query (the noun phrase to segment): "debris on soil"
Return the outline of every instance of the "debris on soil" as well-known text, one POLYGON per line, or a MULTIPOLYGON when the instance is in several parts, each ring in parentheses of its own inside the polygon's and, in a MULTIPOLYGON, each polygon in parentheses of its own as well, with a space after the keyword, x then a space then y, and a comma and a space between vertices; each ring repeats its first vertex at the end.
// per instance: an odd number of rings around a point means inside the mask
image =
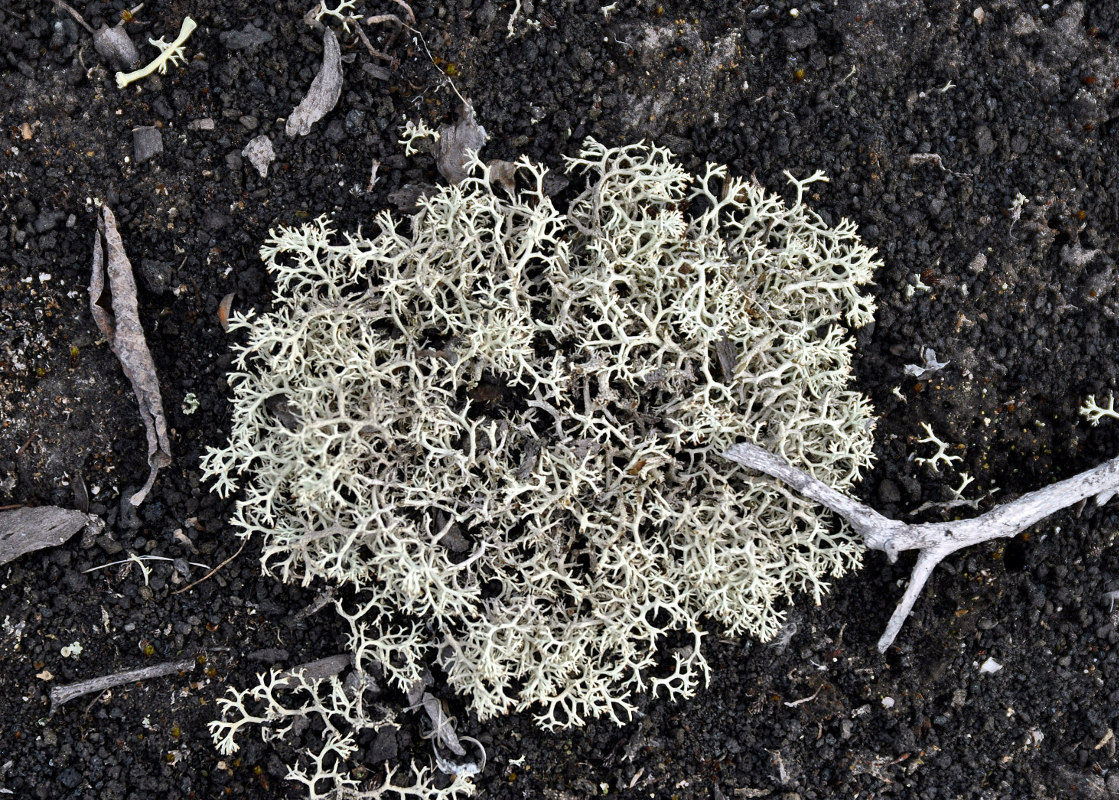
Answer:
POLYGON ((129 683, 151 679, 193 669, 196 662, 195 658, 190 658, 112 674, 55 687, 50 691, 51 707, 51 714, 67 702, 83 695, 101 691, 129 683))
POLYGON ((170 445, 157 375, 139 318, 135 279, 116 225, 116 219, 107 203, 102 203, 98 218, 98 231, 94 247, 93 267, 89 290, 91 311, 98 328, 108 340, 134 390, 146 429, 150 472, 146 484, 129 499, 132 506, 139 506, 150 491, 159 469, 171 463, 170 445), (108 290, 106 294, 106 270, 108 274, 108 290))
POLYGON ((90 26, 76 9, 61 0, 54 0, 55 5, 71 14, 82 27, 93 36, 94 46, 98 53, 116 67, 126 69, 135 64, 140 58, 138 50, 124 29, 124 20, 114 26, 103 25, 96 31, 90 26))
POLYGON ((115 26, 103 26, 94 33, 94 46, 98 53, 113 65, 123 69, 129 68, 140 60, 140 54, 121 23, 115 26))
POLYGON ((506 160, 496 159, 488 162, 489 174, 491 180, 501 186, 512 195, 515 191, 516 185, 515 179, 516 167, 516 163, 506 160))
POLYGON ((900 551, 919 550, 907 588, 878 643, 878 651, 884 653, 893 643, 935 567, 945 558, 960 549, 993 539, 1013 537, 1048 516, 1092 497, 1101 508, 1119 491, 1119 456, 1074 476, 1006 502, 976 518, 936 523, 909 524, 887 518, 871 508, 850 498, 761 447, 748 441, 732 445, 724 454, 726 458, 784 482, 801 494, 825 506, 844 519, 863 537, 868 548, 885 552, 891 563, 896 563, 900 551))
POLYGON ((441 175, 451 184, 458 184, 467 177, 468 151, 479 152, 489 138, 484 128, 476 122, 474 110, 470 102, 466 101, 459 105, 457 121, 452 125, 445 125, 440 127, 438 140, 436 144, 436 164, 441 175))
POLYGON ((308 135, 313 125, 320 120, 335 107, 341 95, 342 81, 341 55, 337 37, 329 28, 324 28, 324 39, 323 63, 307 94, 294 110, 287 120, 285 131, 289 137, 308 135))
POLYGON ((242 156, 247 158, 262 179, 267 178, 270 165, 276 158, 271 139, 264 134, 251 139, 242 151, 242 156))
POLYGON ((149 43, 158 48, 161 52, 154 60, 144 67, 129 73, 117 72, 115 77, 118 89, 124 89, 128 84, 145 77, 157 71, 161 74, 166 74, 168 64, 185 64, 184 45, 186 40, 196 28, 197 24, 191 17, 187 16, 182 23, 179 34, 173 42, 167 43, 162 36, 159 40, 149 39, 149 43))
POLYGON ((133 129, 133 158, 136 163, 142 163, 149 160, 163 152, 163 140, 161 131, 156 126, 140 126, 133 129))
POLYGON ((26 553, 63 544, 73 535, 87 526, 92 526, 98 534, 105 524, 97 517, 80 511, 50 506, 37 507, 24 507, 0 512, 0 565, 6 564, 26 553))
POLYGON ((921 353, 923 364, 909 364, 905 365, 903 370, 906 375, 914 377, 919 380, 937 372, 950 364, 950 361, 939 361, 936 355, 936 351, 930 347, 923 347, 921 353))
POLYGON ((232 303, 236 295, 233 291, 223 296, 218 308, 218 314, 219 322, 224 332, 228 333, 230 329, 229 316, 231 312, 232 303))

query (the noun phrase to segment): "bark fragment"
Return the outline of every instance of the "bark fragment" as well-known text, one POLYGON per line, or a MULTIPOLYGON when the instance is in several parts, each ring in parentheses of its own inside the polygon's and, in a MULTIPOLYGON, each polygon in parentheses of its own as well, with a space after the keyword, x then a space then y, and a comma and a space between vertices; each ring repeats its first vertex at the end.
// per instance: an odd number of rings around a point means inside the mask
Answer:
POLYGON ((307 135, 314 124, 320 120, 335 107, 340 97, 343 77, 339 44, 335 34, 327 27, 324 31, 324 44, 323 63, 307 94, 288 118, 285 129, 288 136, 307 135))
POLYGON ((0 566, 7 563, 26 553, 62 544, 77 532, 88 525, 94 525, 99 532, 104 523, 98 517, 79 511, 50 506, 38 507, 26 507, 0 512, 0 566))

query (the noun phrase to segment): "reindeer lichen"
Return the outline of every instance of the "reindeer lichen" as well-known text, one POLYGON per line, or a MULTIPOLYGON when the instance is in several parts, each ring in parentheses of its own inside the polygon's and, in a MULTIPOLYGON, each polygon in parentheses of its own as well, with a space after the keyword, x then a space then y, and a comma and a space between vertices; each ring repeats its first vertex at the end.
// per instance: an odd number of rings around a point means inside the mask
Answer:
POLYGON ((804 205, 804 192, 822 175, 796 180, 791 203, 714 165, 693 177, 664 149, 644 144, 611 149, 589 139, 567 170, 583 176, 585 188, 561 214, 544 190, 545 169, 524 158, 516 164, 516 192, 475 158, 468 179, 425 198, 407 225, 385 212, 375 217, 372 234, 336 234, 326 219, 275 232, 260 253, 277 281, 271 312, 232 316, 231 327, 248 337, 237 349, 231 441, 206 455, 203 469, 225 496, 241 489, 234 522, 242 534, 263 540, 265 567, 286 582, 331 581, 356 589, 363 614, 349 615, 352 647, 404 690, 435 660, 480 718, 528 709, 545 728, 582 724, 589 717, 630 720, 638 692, 688 697, 708 672, 701 648, 706 617, 734 634, 774 637, 795 594, 806 591, 818 602, 830 578, 859 565, 863 546, 847 529, 779 483, 727 468, 719 455, 737 441, 758 442, 836 488, 849 488, 871 460, 871 408, 866 398, 848 388, 852 340, 846 329, 872 320, 873 302, 860 292, 878 264, 847 220, 830 227, 804 205))

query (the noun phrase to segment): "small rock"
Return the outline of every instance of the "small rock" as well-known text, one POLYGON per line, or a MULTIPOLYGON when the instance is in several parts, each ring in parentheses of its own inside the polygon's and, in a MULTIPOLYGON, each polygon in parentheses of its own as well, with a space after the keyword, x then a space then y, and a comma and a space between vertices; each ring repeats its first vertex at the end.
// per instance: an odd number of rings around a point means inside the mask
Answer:
POLYGON ((203 226, 208 232, 215 233, 225 229, 232 224, 233 220, 229 215, 216 211, 210 211, 205 214, 203 218, 203 226))
POLYGON ((34 223, 36 233, 44 233, 51 230, 54 230, 65 217, 64 212, 58 211, 52 211, 44 209, 38 215, 34 223))
POLYGON ((348 134, 352 136, 360 134, 364 129, 365 112, 359 109, 352 109, 347 115, 345 119, 345 128, 348 134))
POLYGON ((1003 668, 1003 665, 990 656, 979 668, 979 672, 982 674, 992 674, 997 672, 1003 668))
POLYGON ((141 126, 133 129, 134 162, 142 163, 163 152, 162 134, 159 129, 153 126, 141 126))
POLYGON ((892 505, 901 502, 901 493, 896 483, 889 479, 883 479, 878 486, 878 495, 880 500, 884 503, 892 505))
POLYGON ((140 263, 140 276, 146 288, 158 295, 164 293, 173 280, 174 264, 147 258, 143 258, 140 263))
POLYGON ((249 660, 262 662, 268 664, 275 664, 286 661, 289 657, 289 653, 286 649, 280 648, 264 648, 246 654, 249 660))
POLYGON ((112 27, 102 26, 94 35, 94 46, 98 53, 113 65, 123 70, 128 69, 140 59, 139 52, 121 24, 112 27))
POLYGON ((326 139, 335 144, 341 143, 346 137, 345 129, 343 123, 339 120, 332 120, 327 126, 325 133, 326 139))
POLYGON ((976 146, 979 154, 983 156, 991 155, 995 148, 995 142, 991 131, 986 125, 981 125, 977 127, 974 135, 976 146))
POLYGON ((246 24, 240 31, 225 31, 219 34, 219 39, 226 48, 232 50, 252 50, 272 40, 272 35, 250 23, 246 24))
POLYGON ((59 782, 66 788, 71 790, 75 789, 81 784, 82 778, 80 773, 71 766, 62 771, 59 776, 59 782))
POLYGON ((168 102, 162 97, 157 97, 152 102, 152 108, 161 120, 170 120, 175 117, 175 113, 168 102))
POLYGON ((383 81, 389 81, 393 74, 386 68, 366 61, 362 66, 362 71, 374 78, 383 81))
POLYGON ((115 555, 123 551, 123 546, 106 534, 96 538, 96 544, 108 555, 115 555))
POLYGON ((398 746, 395 731, 391 726, 385 726, 379 730, 370 750, 369 757, 370 763, 375 764, 396 759, 398 752, 398 746))
POLYGON ((271 140, 266 135, 260 135, 251 140, 242 151, 241 155, 247 158, 257 171, 261 178, 267 178, 269 166, 276 158, 271 140))
POLYGON ((816 43, 817 39, 817 34, 814 26, 810 24, 794 26, 788 28, 784 31, 785 47, 788 52, 795 52, 807 48, 816 43))

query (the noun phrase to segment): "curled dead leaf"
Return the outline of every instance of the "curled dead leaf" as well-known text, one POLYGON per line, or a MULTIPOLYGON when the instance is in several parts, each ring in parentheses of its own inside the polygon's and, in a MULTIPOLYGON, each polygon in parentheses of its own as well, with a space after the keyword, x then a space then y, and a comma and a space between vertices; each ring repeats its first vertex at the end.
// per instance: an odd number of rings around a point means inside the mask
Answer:
POLYGON ((153 484, 159 469, 171 463, 170 447, 158 379, 139 318, 135 279, 116 225, 115 217, 107 204, 102 204, 99 213, 91 279, 89 290, 91 311, 98 328, 108 340, 133 388, 146 429, 148 450, 149 476, 144 486, 129 499, 133 506, 140 506, 153 484))
POLYGON ((451 184, 458 184, 467 177, 466 167, 469 158, 468 151, 476 153, 484 146, 488 138, 485 129, 476 122, 474 109, 467 100, 459 106, 457 120, 454 124, 441 126, 439 132, 440 136, 436 146, 436 165, 441 175, 451 184))
POLYGON ((219 322, 226 333, 230 331, 229 324, 229 315, 231 311, 232 303, 235 297, 235 293, 231 292, 224 296, 219 304, 218 313, 219 322))
POLYGON ((517 165, 513 162, 499 159, 495 159, 488 162, 490 181, 497 184, 503 188, 512 196, 516 190, 516 183, 515 178, 517 165))

